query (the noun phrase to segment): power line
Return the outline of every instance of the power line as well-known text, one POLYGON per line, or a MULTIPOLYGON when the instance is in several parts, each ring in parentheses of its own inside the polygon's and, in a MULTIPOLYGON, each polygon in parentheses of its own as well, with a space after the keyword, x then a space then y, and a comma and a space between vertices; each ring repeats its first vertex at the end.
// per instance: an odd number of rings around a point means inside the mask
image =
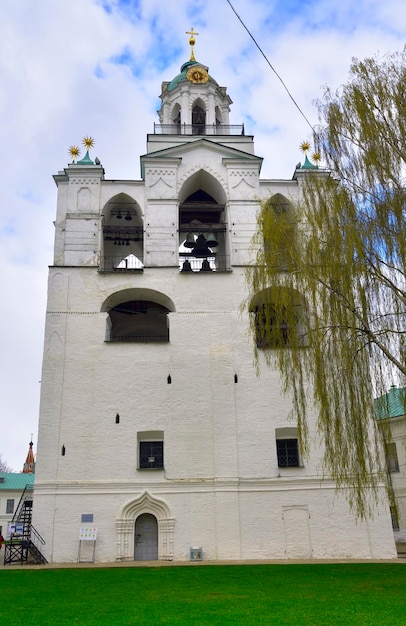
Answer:
POLYGON ((282 78, 278 73, 269 60, 250 31, 236 11, 233 6, 230 0, 227 1, 230 7, 244 28, 247 32, 254 43, 262 55, 269 66, 282 84, 287 93, 294 104, 311 129, 314 134, 316 134, 313 126, 308 119, 292 95, 282 78))

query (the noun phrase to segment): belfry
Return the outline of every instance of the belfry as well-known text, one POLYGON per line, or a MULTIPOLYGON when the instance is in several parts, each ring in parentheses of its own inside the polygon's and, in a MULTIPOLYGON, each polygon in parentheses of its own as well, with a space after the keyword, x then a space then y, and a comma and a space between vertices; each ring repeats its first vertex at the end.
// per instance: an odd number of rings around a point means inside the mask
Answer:
MULTIPOLYGON (((396 556, 388 507, 383 501, 381 513, 367 522, 355 521, 344 496, 336 493, 333 481, 320 474, 321 447, 313 419, 310 456, 304 460, 295 424, 289 420, 291 401, 282 391, 277 371, 263 366, 259 378, 253 366, 253 342, 248 333, 248 316, 260 314, 264 294, 248 294, 243 271, 252 261, 251 240, 256 228, 258 199, 291 211, 291 200, 299 195, 307 170, 298 166, 290 180, 260 180, 262 159, 255 154, 253 137, 242 124, 230 124, 231 101, 226 88, 216 83, 207 66, 195 59, 195 30, 190 31, 191 54, 176 77, 162 83, 157 123, 147 138, 147 152, 141 156, 141 178, 132 180, 109 180, 100 161, 92 158, 93 138, 84 138, 85 157, 80 160, 77 147, 71 146, 72 162, 54 176, 58 193, 55 227, 54 259, 49 274, 33 516, 34 525, 45 540, 44 553, 49 562, 75 562, 82 554, 100 562, 143 560, 217 560, 327 558, 390 558, 396 556), (251 298, 250 312, 241 313, 241 302, 251 298)), ((259 350, 289 349, 289 345, 264 345, 257 336, 259 350)), ((291 294, 299 311, 306 294, 291 294)))

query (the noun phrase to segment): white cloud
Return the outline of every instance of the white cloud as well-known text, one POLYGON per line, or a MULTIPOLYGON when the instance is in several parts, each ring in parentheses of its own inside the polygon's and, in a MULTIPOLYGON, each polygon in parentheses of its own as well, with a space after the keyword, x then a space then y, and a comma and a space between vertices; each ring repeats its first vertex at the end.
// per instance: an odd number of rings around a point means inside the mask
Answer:
MULTIPOLYGON (((255 132, 256 152, 264 158, 262 176, 272 178, 290 178, 301 155, 298 146, 302 140, 312 136, 309 127, 225 0, 146 0, 142 1, 84 0, 63 3, 58 0, 3 0, 0 7, 0 69, 1 161, 2 183, 0 191, 1 334, 1 455, 16 471, 22 468, 32 431, 36 441, 48 264, 52 264, 53 226, 56 204, 56 188, 51 177, 69 162, 67 148, 89 133, 96 139, 94 154, 100 157, 108 178, 139 178, 139 155, 145 152, 146 134, 152 131, 162 81, 172 79, 189 56, 187 34, 192 25, 197 32, 195 51, 197 59, 209 66, 213 78, 226 87, 233 101, 231 123, 245 122, 247 133, 255 132)), ((401 0, 358 0, 321 0, 310 2, 295 0, 234 0, 232 3, 312 124, 318 121, 312 101, 321 96, 322 83, 335 88, 346 81, 351 58, 402 49, 406 17, 401 0)))

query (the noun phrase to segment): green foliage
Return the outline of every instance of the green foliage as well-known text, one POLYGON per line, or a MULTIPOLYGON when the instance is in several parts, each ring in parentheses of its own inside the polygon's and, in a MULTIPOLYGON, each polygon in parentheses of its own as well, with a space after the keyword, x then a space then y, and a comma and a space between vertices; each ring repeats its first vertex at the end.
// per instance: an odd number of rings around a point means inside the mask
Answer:
POLYGON ((151 626, 160 624, 233 625, 327 625, 370 624, 376 626, 398 625, 404 621, 404 589, 406 581, 406 569, 404 565, 395 563, 353 564, 316 564, 202 565, 159 567, 77 568, 51 569, 9 569, 0 571, 0 581, 3 598, 0 609, 1 622, 10 626, 19 626, 23 624, 48 625, 116 626, 133 624, 151 626))
POLYGON ((279 367, 285 389, 292 393, 294 416, 298 423, 303 449, 307 449, 307 423, 310 404, 316 407, 319 429, 325 448, 324 471, 346 489, 353 509, 361 517, 371 514, 378 486, 385 477, 374 416, 373 397, 385 392, 394 376, 401 380, 406 376, 405 206, 406 146, 406 48, 403 53, 389 56, 380 62, 376 59, 353 61, 349 81, 334 95, 326 88, 323 101, 318 104, 322 125, 319 136, 320 149, 328 168, 298 171, 299 201, 275 196, 262 203, 258 216, 258 229, 254 238, 255 262, 245 273, 250 294, 265 294, 272 302, 268 316, 258 314, 257 295, 246 304, 251 316, 251 330, 256 339, 255 355, 258 366, 260 347, 267 364, 279 367), (283 342, 283 323, 297 332, 290 332, 288 349, 279 349, 283 342), (274 324, 275 310, 282 311, 274 324), (301 313, 297 315, 301 297, 301 313))

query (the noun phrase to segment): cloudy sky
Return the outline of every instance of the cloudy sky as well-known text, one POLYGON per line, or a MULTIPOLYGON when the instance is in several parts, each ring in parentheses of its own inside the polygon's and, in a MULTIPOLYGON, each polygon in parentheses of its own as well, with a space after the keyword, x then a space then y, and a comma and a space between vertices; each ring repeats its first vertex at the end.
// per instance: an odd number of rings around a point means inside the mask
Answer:
MULTIPOLYGON (((245 124, 247 133, 255 135, 256 153, 264 158, 262 178, 291 178, 296 163, 302 158, 298 145, 305 139, 311 139, 311 129, 225 0, 1 0, 0 49, 1 176, 0 195, 1 364, 0 385, 0 454, 14 471, 21 471, 32 432, 36 449, 48 265, 52 264, 56 190, 52 176, 69 163, 68 147, 89 134, 96 139, 92 156, 101 158, 108 179, 140 179, 139 156, 145 152, 146 134, 153 131, 161 82, 173 79, 182 64, 190 58, 187 32, 192 26, 197 32, 195 58, 206 65, 219 84, 227 87, 233 102, 230 123, 245 124)), ((232 0, 233 6, 291 92, 306 117, 313 125, 318 122, 314 101, 322 96, 323 84, 335 89, 347 79, 351 59, 398 51, 404 47, 406 31, 406 11, 402 0, 232 0)))

